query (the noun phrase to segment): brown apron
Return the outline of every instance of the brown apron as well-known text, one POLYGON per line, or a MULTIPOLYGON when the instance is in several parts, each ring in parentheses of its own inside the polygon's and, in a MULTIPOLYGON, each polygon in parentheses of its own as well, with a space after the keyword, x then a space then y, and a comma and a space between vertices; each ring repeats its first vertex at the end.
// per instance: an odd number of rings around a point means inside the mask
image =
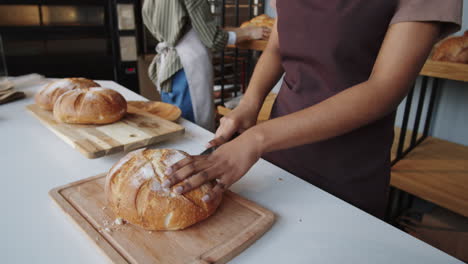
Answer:
MULTIPOLYGON (((277 4, 279 41, 283 67, 286 72, 282 86, 272 111, 272 118, 286 115, 316 104, 352 86, 365 81, 369 78, 374 63, 397 4, 396 0, 375 1, 353 0, 278 0, 277 4)), ((265 158, 295 175, 336 196, 378 217, 383 217, 386 206, 390 174, 390 150, 393 138, 393 125, 395 114, 393 113, 382 119, 344 135, 320 142, 266 154, 265 158)))

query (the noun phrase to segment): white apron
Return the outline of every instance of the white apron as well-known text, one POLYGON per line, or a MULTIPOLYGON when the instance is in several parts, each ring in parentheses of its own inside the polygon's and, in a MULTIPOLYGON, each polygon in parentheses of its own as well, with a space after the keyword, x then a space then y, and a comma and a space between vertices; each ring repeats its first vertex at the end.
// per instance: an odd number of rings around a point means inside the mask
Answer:
MULTIPOLYGON (((213 76, 214 75, 211 57, 211 53, 201 41, 196 32, 193 28, 183 36, 175 47, 186 75, 194 114, 195 122, 199 125, 210 131, 214 131, 214 109, 213 86, 214 85, 213 76)), ((165 63, 164 58, 168 49, 166 43, 159 43, 157 50, 160 57, 158 70, 163 68, 165 63)), ((158 89, 160 88, 158 84, 158 89)))

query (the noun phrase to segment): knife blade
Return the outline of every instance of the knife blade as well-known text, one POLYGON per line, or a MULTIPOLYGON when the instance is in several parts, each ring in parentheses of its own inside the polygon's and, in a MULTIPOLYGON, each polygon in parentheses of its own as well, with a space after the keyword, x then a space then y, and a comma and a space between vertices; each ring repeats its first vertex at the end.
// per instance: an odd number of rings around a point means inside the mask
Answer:
POLYGON ((212 153, 216 150, 217 146, 213 146, 215 147, 211 147, 206 149, 202 152, 198 155, 208 155, 212 153))
MULTIPOLYGON (((200 155, 208 155, 214 152, 219 146, 214 146, 209 148, 208 148, 204 150, 204 151, 199 154, 200 155)), ((231 138, 230 140, 232 140, 239 136, 240 135, 237 131, 231 138)))

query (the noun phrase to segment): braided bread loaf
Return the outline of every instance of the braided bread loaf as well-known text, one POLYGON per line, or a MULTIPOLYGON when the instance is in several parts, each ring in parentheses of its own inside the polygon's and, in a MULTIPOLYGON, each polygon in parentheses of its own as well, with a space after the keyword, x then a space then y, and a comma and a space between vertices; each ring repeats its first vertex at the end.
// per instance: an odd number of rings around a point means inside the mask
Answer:
POLYGON ((57 100, 53 109, 53 113, 56 120, 67 123, 80 124, 106 124, 115 122, 121 119, 126 113, 127 107, 127 103, 124 97, 119 93, 111 89, 105 88, 95 87, 93 88, 76 89, 63 93, 57 100))
POLYGON ((71 90, 76 89, 95 87, 100 87, 99 84, 91 80, 84 78, 64 78, 50 83, 43 87, 35 96, 35 103, 40 107, 47 110, 52 111, 56 100, 64 93, 71 90))

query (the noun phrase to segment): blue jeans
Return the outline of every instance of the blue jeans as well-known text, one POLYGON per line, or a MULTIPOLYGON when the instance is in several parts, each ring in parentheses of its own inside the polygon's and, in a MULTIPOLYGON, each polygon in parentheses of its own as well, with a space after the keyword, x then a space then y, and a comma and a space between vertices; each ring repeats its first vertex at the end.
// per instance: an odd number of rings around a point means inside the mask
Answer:
POLYGON ((195 122, 193 108, 190 95, 188 83, 184 70, 182 69, 175 74, 172 79, 172 91, 168 93, 166 92, 161 92, 161 97, 163 102, 167 103, 172 104, 180 108, 182 112, 182 117, 190 121, 195 122))

